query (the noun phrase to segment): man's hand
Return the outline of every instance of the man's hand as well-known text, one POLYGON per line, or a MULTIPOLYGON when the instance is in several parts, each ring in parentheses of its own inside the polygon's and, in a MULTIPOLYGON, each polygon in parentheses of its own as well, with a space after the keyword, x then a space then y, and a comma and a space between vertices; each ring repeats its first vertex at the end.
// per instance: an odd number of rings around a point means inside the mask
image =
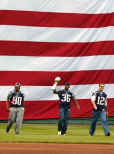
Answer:
POLYGON ((97 107, 94 101, 91 100, 92 106, 93 104, 93 108, 96 112, 97 108, 97 107))
POLYGON ((9 107, 8 108, 7 106, 6 111, 9 112, 9 107))
POLYGON ((77 107, 80 112, 80 106, 78 105, 77 107))
POLYGON ((9 104, 9 100, 7 100, 6 103, 6 111, 9 112, 9 106, 10 108, 9 104))
POLYGON ((93 107, 96 111, 97 110, 97 106, 95 105, 93 105, 93 107))
POLYGON ((54 81, 57 83, 62 80, 61 79, 60 77, 56 77, 54 81))
POLYGON ((108 111, 106 111, 106 117, 108 117, 108 111))
POLYGON ((77 98, 74 98, 74 102, 79 111, 80 111, 80 107, 76 99, 77 98))
POLYGON ((56 91, 56 87, 61 79, 60 77, 56 77, 54 80, 54 83, 51 89, 55 92, 56 91))

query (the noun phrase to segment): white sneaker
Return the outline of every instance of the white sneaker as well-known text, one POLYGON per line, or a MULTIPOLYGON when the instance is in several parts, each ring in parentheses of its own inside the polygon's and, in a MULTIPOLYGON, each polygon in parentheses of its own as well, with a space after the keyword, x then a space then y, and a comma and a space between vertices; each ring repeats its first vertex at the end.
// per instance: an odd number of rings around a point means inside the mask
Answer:
POLYGON ((61 135, 61 131, 58 131, 58 135, 61 135))

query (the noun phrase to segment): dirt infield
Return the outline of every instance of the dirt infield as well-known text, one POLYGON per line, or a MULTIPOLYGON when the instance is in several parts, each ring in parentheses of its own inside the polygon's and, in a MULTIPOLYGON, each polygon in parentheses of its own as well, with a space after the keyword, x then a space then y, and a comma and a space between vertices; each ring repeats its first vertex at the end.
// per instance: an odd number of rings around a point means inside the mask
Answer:
POLYGON ((0 154, 97 154, 114 154, 114 145, 95 144, 56 144, 40 143, 0 143, 0 154))

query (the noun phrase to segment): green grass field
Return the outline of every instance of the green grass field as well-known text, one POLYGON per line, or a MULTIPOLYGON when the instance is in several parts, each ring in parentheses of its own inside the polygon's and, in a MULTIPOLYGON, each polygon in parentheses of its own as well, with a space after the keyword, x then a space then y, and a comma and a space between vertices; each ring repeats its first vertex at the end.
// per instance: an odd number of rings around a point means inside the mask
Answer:
POLYGON ((68 132, 66 136, 58 136, 57 133, 57 126, 55 125, 36 124, 30 125, 26 125, 26 124, 22 126, 21 131, 19 135, 15 135, 13 127, 8 134, 5 132, 6 124, 0 124, 0 142, 25 142, 44 143, 87 143, 94 144, 92 143, 103 144, 114 144, 114 126, 110 126, 109 129, 110 127, 111 136, 104 136, 104 134, 103 130, 101 126, 97 126, 96 132, 94 136, 89 136, 88 134, 89 126, 81 125, 82 126, 76 125, 69 125, 68 132))

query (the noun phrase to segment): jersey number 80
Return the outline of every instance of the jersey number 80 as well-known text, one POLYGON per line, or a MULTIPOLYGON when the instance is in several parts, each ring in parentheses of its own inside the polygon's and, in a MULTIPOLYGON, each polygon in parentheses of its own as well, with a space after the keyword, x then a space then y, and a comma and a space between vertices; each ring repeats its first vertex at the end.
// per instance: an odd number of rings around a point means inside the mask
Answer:
POLYGON ((13 97, 12 104, 19 105, 21 105, 22 99, 22 97, 13 97))

